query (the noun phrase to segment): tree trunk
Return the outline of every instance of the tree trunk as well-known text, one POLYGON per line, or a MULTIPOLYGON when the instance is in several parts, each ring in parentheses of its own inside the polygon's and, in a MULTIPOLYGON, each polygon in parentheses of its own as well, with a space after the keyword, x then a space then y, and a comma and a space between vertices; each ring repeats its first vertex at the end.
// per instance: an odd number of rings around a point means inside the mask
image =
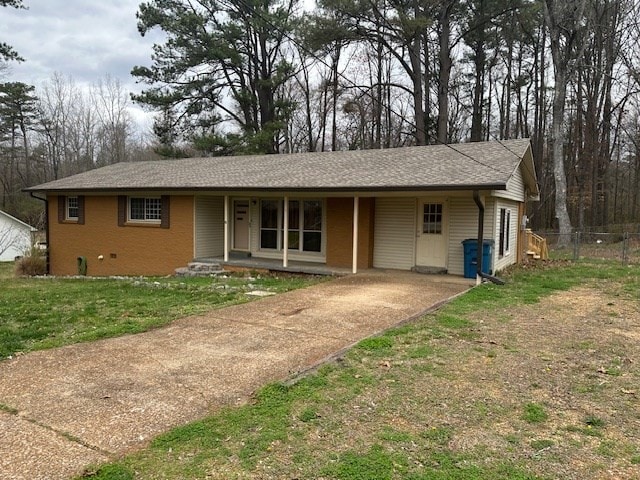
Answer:
POLYGON ((450 55, 451 13, 454 1, 448 1, 441 9, 439 21, 440 28, 439 37, 439 65, 438 88, 438 109, 437 132, 437 143, 444 144, 448 143, 449 89, 449 85, 452 62, 450 55))
POLYGON ((564 144, 563 128, 565 103, 567 84, 566 76, 563 65, 557 65, 555 79, 556 85, 553 103, 551 138, 552 148, 552 157, 555 186, 555 216, 558 223, 558 227, 560 236, 559 241, 559 245, 567 245, 570 241, 570 235, 572 232, 572 226, 567 207, 567 180, 565 171, 563 150, 564 144))
MULTIPOLYGON (((471 122, 471 142, 479 142, 483 140, 482 130, 483 112, 484 88, 484 78, 486 58, 485 57, 485 46, 483 41, 477 41, 475 45, 474 52, 475 79, 473 91, 472 117, 471 122)), ((485 38, 479 32, 480 38, 485 38)), ((482 27, 478 30, 482 31, 482 27)))
POLYGON ((423 88, 422 77, 421 54, 421 35, 416 34, 412 42, 409 54, 413 73, 412 77, 413 87, 413 98, 415 129, 415 137, 417 145, 426 145, 425 123, 424 119, 423 102, 423 88))

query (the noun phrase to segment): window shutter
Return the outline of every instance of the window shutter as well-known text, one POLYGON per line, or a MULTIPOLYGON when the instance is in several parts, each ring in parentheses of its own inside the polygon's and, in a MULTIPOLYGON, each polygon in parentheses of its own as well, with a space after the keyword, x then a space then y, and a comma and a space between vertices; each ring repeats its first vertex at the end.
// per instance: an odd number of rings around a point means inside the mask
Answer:
POLYGON ((59 223, 63 223, 65 221, 66 217, 66 197, 61 195, 60 194, 57 198, 58 204, 58 221, 59 223))
POLYGON ((78 196, 78 219, 77 223, 80 224, 84 224, 85 222, 85 216, 84 207, 85 201, 84 203, 85 197, 83 196, 78 196))
POLYGON ((170 228, 170 196, 161 196, 161 227, 166 229, 170 228))
POLYGON ((121 194, 118 198, 118 226, 123 226, 126 224, 127 214, 127 197, 121 194))

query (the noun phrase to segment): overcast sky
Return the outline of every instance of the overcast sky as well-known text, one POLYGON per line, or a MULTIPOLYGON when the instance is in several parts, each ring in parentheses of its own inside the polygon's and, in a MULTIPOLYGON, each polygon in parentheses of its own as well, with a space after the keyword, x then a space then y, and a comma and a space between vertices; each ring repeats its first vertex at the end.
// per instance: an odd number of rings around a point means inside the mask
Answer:
MULTIPOLYGON (((159 33, 153 32, 142 38, 137 30, 136 12, 142 0, 23 0, 27 10, 19 10, 11 8, 0 8, 0 40, 9 43, 26 61, 22 63, 11 62, 10 71, 3 81, 19 81, 39 87, 56 72, 72 77, 77 84, 88 86, 107 75, 119 79, 128 91, 139 91, 140 87, 129 74, 134 65, 151 65, 151 48, 153 41, 161 38, 159 33)), ((137 107, 132 113, 139 119, 143 116, 137 107)))

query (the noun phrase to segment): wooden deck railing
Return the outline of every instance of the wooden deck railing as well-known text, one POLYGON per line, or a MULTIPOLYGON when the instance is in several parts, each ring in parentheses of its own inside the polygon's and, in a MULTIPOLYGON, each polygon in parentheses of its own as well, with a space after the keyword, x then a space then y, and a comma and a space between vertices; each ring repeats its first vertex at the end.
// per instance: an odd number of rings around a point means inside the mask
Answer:
POLYGON ((527 255, 536 259, 541 259, 545 260, 549 258, 548 248, 546 239, 536 234, 530 229, 525 229, 526 239, 526 251, 527 255))

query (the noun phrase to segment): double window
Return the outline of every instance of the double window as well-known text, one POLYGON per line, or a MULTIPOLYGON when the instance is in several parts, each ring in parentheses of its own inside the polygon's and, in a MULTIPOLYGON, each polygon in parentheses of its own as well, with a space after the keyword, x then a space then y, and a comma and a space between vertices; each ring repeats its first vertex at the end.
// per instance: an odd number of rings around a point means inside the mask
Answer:
POLYGON ((157 225, 163 228, 169 228, 169 218, 170 196, 149 197, 127 196, 118 196, 118 226, 135 225, 157 225))
POLYGON ((129 199, 128 220, 135 222, 145 222, 160 223, 162 216, 162 203, 160 197, 130 197, 129 199))
MULTIPOLYGON (((296 199, 288 201, 288 249, 303 252, 322 252, 323 201, 319 200, 309 200, 296 199)), ((284 245, 284 201, 277 199, 262 199, 260 203, 260 249, 282 250, 284 245)))

